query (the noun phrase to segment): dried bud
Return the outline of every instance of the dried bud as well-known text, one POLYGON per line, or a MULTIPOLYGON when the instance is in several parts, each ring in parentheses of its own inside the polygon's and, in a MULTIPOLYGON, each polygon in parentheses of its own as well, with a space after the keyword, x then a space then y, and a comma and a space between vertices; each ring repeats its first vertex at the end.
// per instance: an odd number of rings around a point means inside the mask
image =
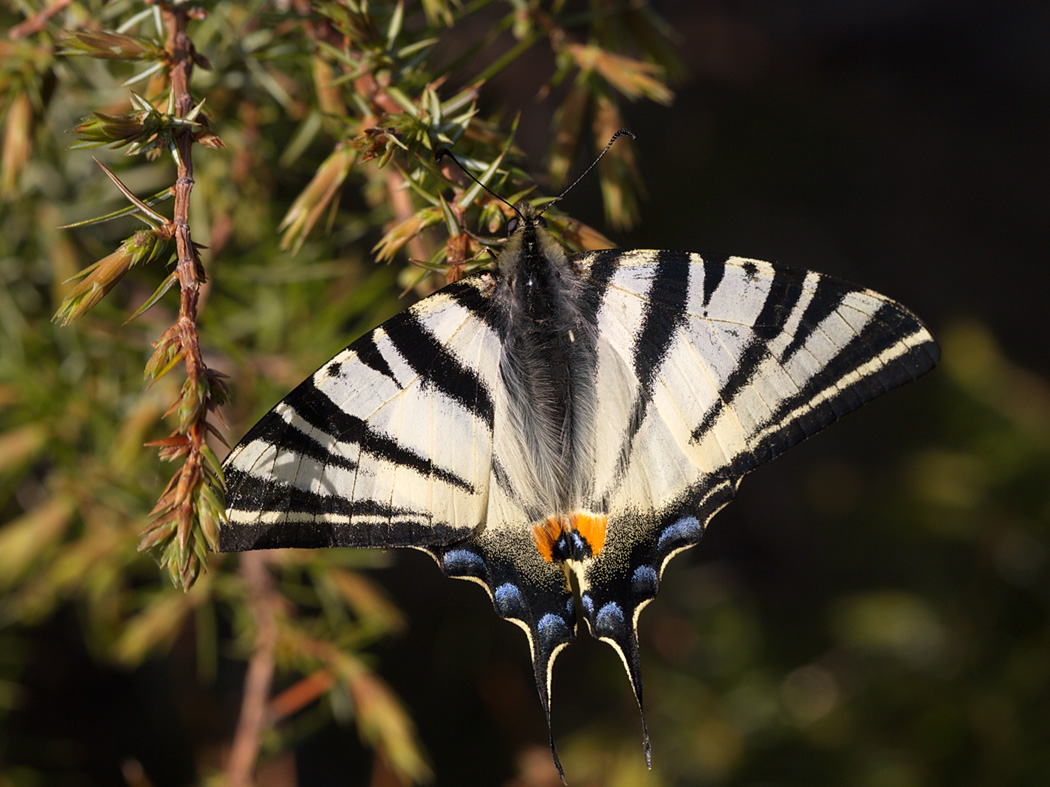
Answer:
POLYGON ((191 426, 198 422, 205 412, 207 403, 209 399, 209 387, 207 381, 188 377, 184 383, 181 391, 176 410, 179 424, 178 431, 183 434, 187 434, 191 426))
POLYGON ((392 127, 372 127, 364 130, 362 134, 352 140, 351 144, 362 153, 361 160, 368 161, 377 158, 381 159, 380 167, 386 163, 394 151, 405 147, 398 138, 397 128, 392 127))
POLYGON ((389 261, 407 243, 418 235, 426 228, 438 224, 442 218, 441 210, 436 207, 425 207, 390 229, 384 236, 373 248, 378 261, 389 261))
POLYGON ((281 243, 281 248, 299 247, 338 193, 346 179, 357 157, 357 153, 352 147, 340 146, 321 164, 310 183, 302 193, 298 196, 279 226, 279 230, 285 230, 281 243))
POLYGON ((176 523, 174 519, 162 517, 155 520, 141 533, 137 549, 141 552, 149 551, 173 538, 175 533, 176 523))
POLYGON ((449 237, 446 243, 446 283, 453 283, 463 277, 466 272, 466 263, 473 255, 476 245, 475 241, 466 233, 461 233, 449 237))
POLYGON ((144 376, 152 382, 158 379, 168 372, 182 358, 182 344, 175 326, 168 328, 158 341, 154 343, 154 351, 145 367, 144 376))
POLYGON ((197 499, 197 508, 202 534, 208 547, 214 551, 218 551, 220 524, 225 520, 224 507, 221 497, 210 484, 201 484, 197 499))
POLYGON ((169 253, 170 234, 162 228, 157 230, 142 230, 125 240, 117 250, 87 267, 78 276, 82 280, 65 298, 52 319, 64 326, 78 318, 95 306, 120 280, 131 267, 165 256, 169 253))

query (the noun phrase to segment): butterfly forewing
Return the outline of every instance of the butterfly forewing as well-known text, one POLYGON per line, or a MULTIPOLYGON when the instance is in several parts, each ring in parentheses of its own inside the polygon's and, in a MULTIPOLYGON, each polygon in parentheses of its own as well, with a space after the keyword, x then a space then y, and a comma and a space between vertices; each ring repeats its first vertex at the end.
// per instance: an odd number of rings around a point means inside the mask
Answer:
POLYGON ((500 354, 499 338, 470 305, 482 303, 477 296, 489 284, 483 276, 459 283, 420 303, 358 340, 318 370, 269 413, 242 440, 225 462, 229 524, 221 533, 223 550, 294 546, 435 546, 463 539, 487 519, 492 450, 493 393, 500 354))
MULTIPOLYGON (((706 263, 697 255, 663 252, 597 252, 587 256, 607 261, 615 255, 617 270, 606 286, 599 318, 598 388, 613 414, 600 420, 602 444, 618 444, 620 450, 600 452, 593 487, 605 490, 613 510, 643 502, 648 511, 679 500, 683 489, 708 477, 739 476, 882 392, 915 378, 936 364, 939 350, 922 323, 903 307, 885 297, 828 276, 741 258, 706 263)), ((585 259, 584 268, 598 263, 585 259)))

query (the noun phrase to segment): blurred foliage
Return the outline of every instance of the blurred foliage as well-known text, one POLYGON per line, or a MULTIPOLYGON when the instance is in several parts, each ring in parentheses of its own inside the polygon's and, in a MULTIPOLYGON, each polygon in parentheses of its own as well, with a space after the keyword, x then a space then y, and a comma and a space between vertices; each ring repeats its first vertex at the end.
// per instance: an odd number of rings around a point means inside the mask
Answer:
MULTIPOLYGON (((668 78, 680 74, 667 26, 643 4, 505 2, 212 3, 190 23, 197 117, 181 119, 168 102, 166 34, 154 5, 97 2, 24 4, 0 14, 10 34, 0 45, 0 344, 0 784, 226 782, 250 676, 272 670, 258 731, 259 784, 311 783, 309 766, 356 783, 555 783, 521 635, 496 620, 483 595, 441 617, 428 593, 438 571, 400 576, 425 598, 407 617, 414 627, 441 626, 428 649, 405 653, 406 619, 380 584, 386 553, 344 550, 207 557, 208 569, 188 591, 177 590, 136 545, 168 478, 146 443, 162 441, 194 412, 165 412, 184 396, 180 350, 170 334, 179 306, 165 239, 123 217, 167 216, 176 144, 184 132, 196 140, 190 221, 203 272, 198 330, 205 363, 233 380, 224 433, 233 438, 351 338, 402 308, 400 292, 423 294, 485 261, 507 209, 431 155, 448 144, 476 175, 510 200, 552 194, 623 124, 622 101, 671 102, 668 78), (516 96, 511 112, 486 105, 485 85, 519 62, 545 64, 552 76, 540 95, 558 100, 541 189, 514 144, 515 112, 534 96, 516 96), (93 145, 140 204, 131 205, 79 148, 93 145), (389 685, 403 674, 427 684, 409 713, 389 685), (61 328, 50 320, 65 302, 78 321, 61 328), (92 288, 65 283, 86 272, 92 288)), ((1047 380, 1012 364, 979 322, 960 322, 941 333, 945 363, 907 397, 924 416, 884 464, 817 466, 803 482, 806 503, 822 516, 818 550, 785 587, 741 575, 741 560, 678 558, 641 624, 654 771, 646 773, 621 665, 605 648, 574 647, 559 661, 553 713, 564 765, 573 785, 731 784, 928 785, 1045 782, 1050 771, 1050 561, 1050 390, 1047 380)), ((598 171, 607 222, 617 228, 638 218, 632 145, 619 144, 598 171)), ((551 224, 576 249, 610 245, 597 231, 552 209, 551 224)))

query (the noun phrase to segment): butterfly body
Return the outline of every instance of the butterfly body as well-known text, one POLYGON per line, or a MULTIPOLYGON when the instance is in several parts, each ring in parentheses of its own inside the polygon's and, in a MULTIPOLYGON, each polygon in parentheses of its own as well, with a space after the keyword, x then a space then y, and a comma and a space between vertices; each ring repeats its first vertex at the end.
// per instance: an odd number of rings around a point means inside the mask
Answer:
POLYGON ((611 645, 622 659, 641 709, 642 695, 637 633, 638 614, 657 594, 663 570, 674 555, 698 542, 709 519, 733 497, 742 475, 883 391, 917 377, 935 364, 940 352, 920 320, 892 300, 827 276, 738 257, 711 263, 684 252, 607 250, 568 256, 533 209, 525 203, 493 269, 468 276, 425 299, 350 345, 281 402, 248 433, 225 461, 229 522, 220 535, 223 550, 295 546, 413 546, 429 552, 448 575, 475 581, 488 591, 498 614, 523 628, 529 640, 537 687, 549 724, 551 667, 583 618, 592 635, 611 645), (570 571, 577 580, 579 610, 570 585, 570 571))
POLYGON ((527 501, 527 509, 532 518, 569 511, 578 501, 577 483, 578 469, 589 459, 594 397, 590 379, 572 371, 592 363, 596 328, 592 314, 585 314, 578 303, 582 288, 579 276, 565 252, 538 223, 531 205, 518 205, 524 218, 498 259, 490 310, 501 329, 502 352, 498 371, 509 402, 507 440, 518 445, 507 459, 517 466, 518 500, 527 501))

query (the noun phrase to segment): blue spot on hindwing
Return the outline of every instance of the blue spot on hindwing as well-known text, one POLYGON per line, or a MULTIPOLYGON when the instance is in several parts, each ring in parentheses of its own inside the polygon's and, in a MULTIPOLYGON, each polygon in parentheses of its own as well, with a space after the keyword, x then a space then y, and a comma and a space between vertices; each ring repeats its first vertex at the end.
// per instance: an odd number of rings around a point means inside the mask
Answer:
POLYGON ((471 576, 483 578, 487 572, 487 567, 483 558, 475 552, 458 548, 445 553, 443 557, 443 565, 445 572, 452 576, 471 576))
POLYGON ((505 583, 496 588, 494 595, 494 600, 497 610, 502 617, 524 618, 525 610, 523 597, 518 587, 511 583, 505 583))
POLYGON ((581 595, 581 603, 589 619, 593 614, 593 603, 591 597, 585 593, 581 595))
POLYGON ((568 639, 569 629, 567 625, 563 619, 557 615, 549 613, 543 616, 536 625, 536 629, 540 639, 549 642, 561 642, 568 639))
POLYGON ((632 577, 631 586, 632 592, 636 598, 651 598, 656 595, 658 588, 659 580, 656 572, 652 567, 645 565, 636 567, 632 577))
POLYGON ((613 602, 606 602, 599 611, 595 619, 595 627, 596 631, 599 635, 608 634, 613 634, 621 630, 624 624, 624 616, 623 611, 617 603, 613 602))
POLYGON ((689 516, 678 520, 664 529, 659 537, 657 548, 662 549, 666 548, 675 549, 692 545, 698 542, 702 533, 702 529, 699 522, 695 517, 689 516))
POLYGON ((575 608, 573 598, 569 597, 566 601, 566 610, 568 619, 573 620, 575 619, 575 608))

